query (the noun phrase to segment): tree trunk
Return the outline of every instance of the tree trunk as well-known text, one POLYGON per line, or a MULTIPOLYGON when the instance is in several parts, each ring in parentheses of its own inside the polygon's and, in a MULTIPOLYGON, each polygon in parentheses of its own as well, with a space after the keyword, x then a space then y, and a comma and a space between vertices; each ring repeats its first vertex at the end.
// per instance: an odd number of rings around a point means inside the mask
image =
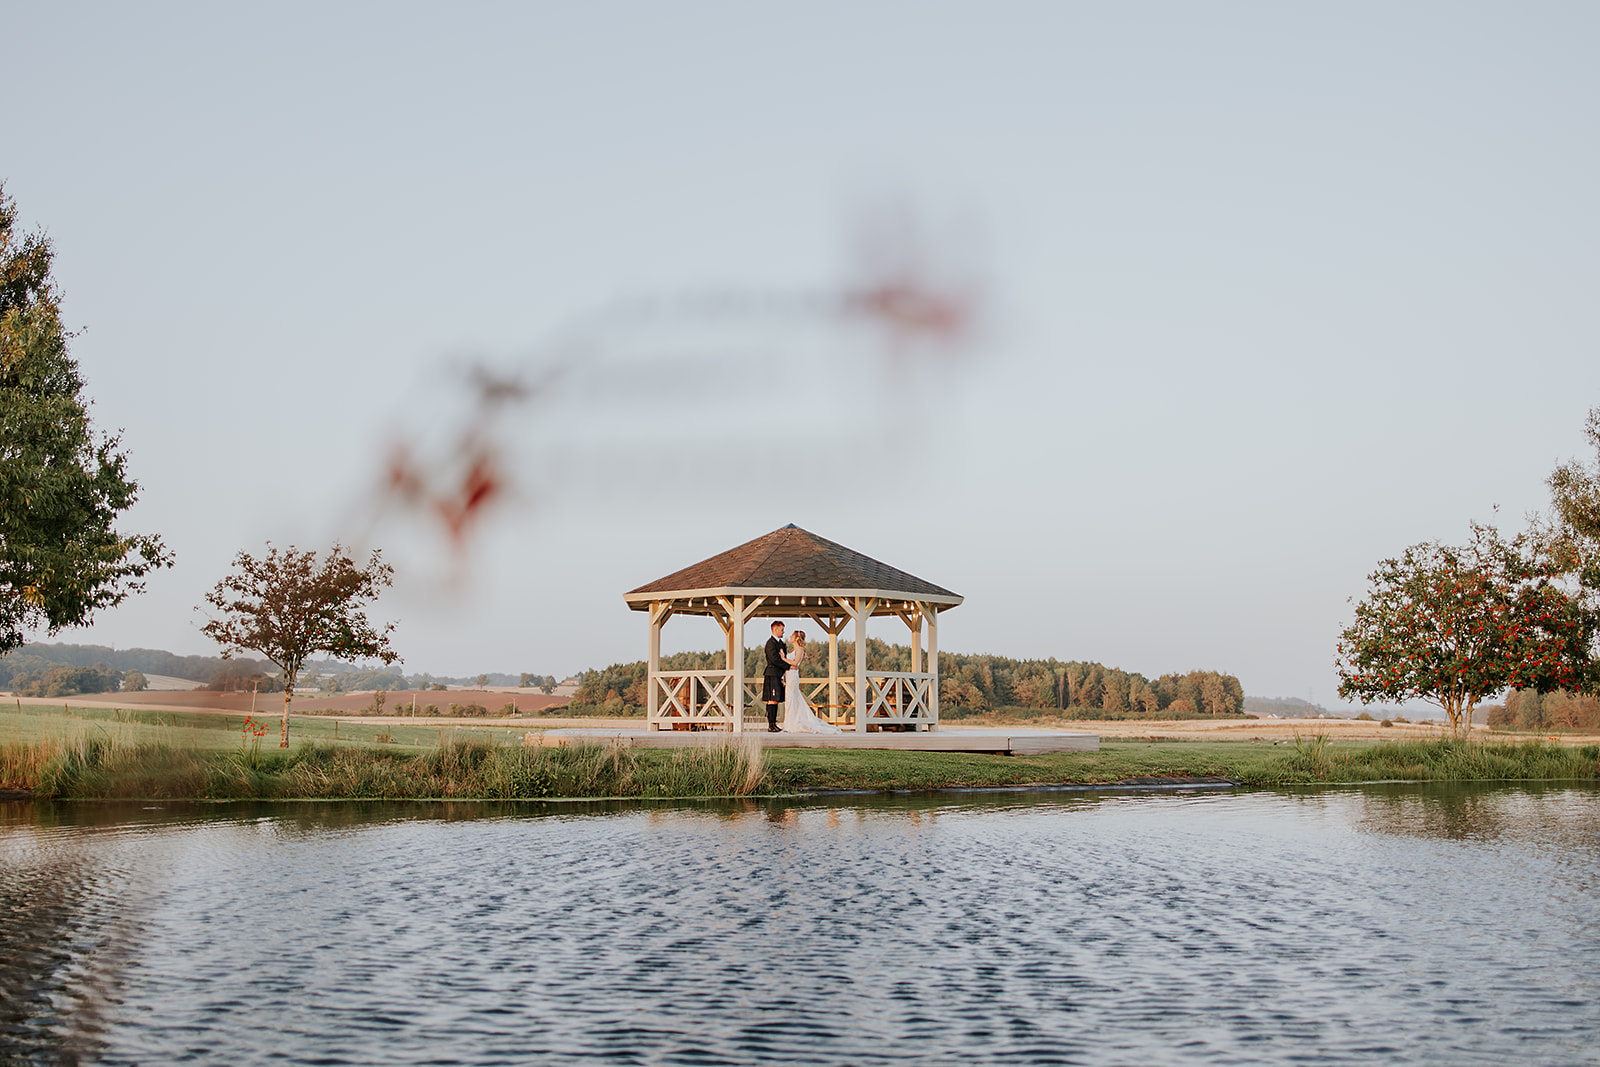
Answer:
POLYGON ((286 678, 285 683, 284 711, 283 712, 280 743, 280 748, 289 748, 289 725, 290 709, 294 686, 293 678, 286 678))

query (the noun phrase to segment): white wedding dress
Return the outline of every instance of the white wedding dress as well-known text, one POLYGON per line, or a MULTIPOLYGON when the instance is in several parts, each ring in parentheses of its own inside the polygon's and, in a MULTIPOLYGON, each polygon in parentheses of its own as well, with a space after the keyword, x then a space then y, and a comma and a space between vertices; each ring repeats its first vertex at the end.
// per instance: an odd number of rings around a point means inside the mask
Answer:
POLYGON ((785 693, 784 716, 782 726, 782 732, 801 734, 843 734, 843 729, 819 718, 814 712, 802 691, 797 667, 791 667, 784 676, 785 693))

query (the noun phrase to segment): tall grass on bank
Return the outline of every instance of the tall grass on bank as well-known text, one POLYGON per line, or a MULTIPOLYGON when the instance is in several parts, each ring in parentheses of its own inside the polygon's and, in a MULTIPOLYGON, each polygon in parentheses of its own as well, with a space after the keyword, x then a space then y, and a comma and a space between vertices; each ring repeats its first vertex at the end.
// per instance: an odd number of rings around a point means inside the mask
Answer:
POLYGON ((0 745, 0 789, 24 790, 44 799, 474 799, 734 797, 831 789, 910 790, 1057 783, 1109 783, 1146 776, 1226 778, 1255 787, 1393 780, 1430 781, 1596 780, 1600 775, 1600 746, 1568 747, 1539 741, 1505 744, 1463 740, 1412 740, 1369 745, 1335 745, 1322 736, 1299 739, 1293 750, 1267 748, 1243 742, 1146 744, 1109 742, 1098 752, 1019 757, 943 752, 780 750, 765 754, 751 742, 665 750, 615 744, 546 748, 498 745, 441 734, 438 744, 423 750, 313 743, 289 752, 241 747, 231 751, 187 747, 99 729, 0 745))
POLYGON ((1301 782, 1348 782, 1393 780, 1416 781, 1483 781, 1595 779, 1600 771, 1600 746, 1572 747, 1536 740, 1519 743, 1486 743, 1471 739, 1435 739, 1388 742, 1366 747, 1344 750, 1332 749, 1326 734, 1307 738, 1295 738, 1295 752, 1279 776, 1270 775, 1249 784, 1291 784, 1301 782))
POLYGON ((760 748, 753 745, 721 745, 648 753, 623 745, 590 745, 553 748, 509 747, 449 738, 422 754, 313 744, 291 753, 208 753, 151 743, 125 744, 111 738, 84 735, 0 747, 0 788, 26 790, 41 798, 80 799, 144 798, 273 799, 429 798, 532 799, 555 797, 739 797, 761 791, 766 782, 760 748))

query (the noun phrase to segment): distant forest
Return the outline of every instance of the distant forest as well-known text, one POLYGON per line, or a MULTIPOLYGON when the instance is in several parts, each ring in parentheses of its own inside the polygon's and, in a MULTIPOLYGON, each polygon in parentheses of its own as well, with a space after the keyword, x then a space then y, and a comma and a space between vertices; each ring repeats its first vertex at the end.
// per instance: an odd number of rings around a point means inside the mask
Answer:
MULTIPOLYGON (((1006 707, 1042 710, 1093 711, 1099 717, 1114 718, 1207 716, 1234 717, 1244 714, 1244 693, 1237 677, 1212 670, 1163 675, 1155 679, 1092 662, 1018 659, 995 655, 967 655, 942 651, 939 656, 941 716, 956 719, 1006 707)), ((639 714, 646 702, 647 664, 642 660, 585 672, 569 707, 594 713, 639 714)), ((868 670, 910 671, 910 647, 868 638, 867 655, 868 670)), ((677 654, 661 657, 664 670, 723 669, 724 657, 721 651, 677 654)), ((811 656, 803 671, 806 678, 826 675, 826 644, 813 643, 811 656)), ((764 668, 764 653, 759 648, 746 651, 746 677, 759 678, 764 668)), ((840 672, 848 674, 853 668, 854 642, 839 640, 840 672)))
POLYGON ((1536 730, 1562 729, 1585 730, 1600 727, 1600 700, 1594 696, 1570 693, 1562 689, 1540 695, 1535 689, 1510 690, 1504 705, 1488 706, 1487 722, 1490 728, 1536 730))
POLYGON ((56 667, 98 667, 121 675, 131 670, 192 680, 198 685, 207 683, 226 667, 245 667, 252 671, 273 672, 277 669, 266 661, 239 658, 229 661, 213 656, 180 656, 166 651, 140 648, 117 650, 106 646, 67 644, 30 644, 0 657, 0 688, 17 688, 22 676, 37 677, 56 667))

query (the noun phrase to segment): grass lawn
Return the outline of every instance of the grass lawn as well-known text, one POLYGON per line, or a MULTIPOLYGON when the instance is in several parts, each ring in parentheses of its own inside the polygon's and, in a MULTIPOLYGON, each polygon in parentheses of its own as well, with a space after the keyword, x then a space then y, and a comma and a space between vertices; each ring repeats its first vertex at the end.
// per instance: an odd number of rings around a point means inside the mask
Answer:
POLYGON ((1294 753, 1293 747, 1234 741, 1206 742, 1165 741, 1151 742, 1103 740, 1100 751, 1061 753, 1023 757, 975 753, 805 749, 774 749, 765 754, 768 776, 774 785, 798 790, 866 788, 915 790, 945 787, 1007 786, 1034 783, 1110 783, 1138 777, 1202 778, 1219 776, 1242 781, 1268 776, 1294 753))
MULTIPOLYGON (((47 703, 25 699, 20 702, 0 703, 0 745, 71 738, 85 732, 124 744, 158 744, 204 751, 241 751, 246 715, 209 712, 179 712, 73 706, 64 702, 47 703)), ((467 723, 434 720, 427 726, 340 722, 319 716, 291 715, 291 751, 312 743, 374 745, 376 736, 389 735, 397 748, 415 750, 436 747, 444 737, 469 737, 491 743, 520 743, 525 731, 519 728, 477 726, 467 723)), ((282 710, 267 708, 254 717, 268 725, 268 733, 261 739, 261 752, 277 751, 282 710)))

